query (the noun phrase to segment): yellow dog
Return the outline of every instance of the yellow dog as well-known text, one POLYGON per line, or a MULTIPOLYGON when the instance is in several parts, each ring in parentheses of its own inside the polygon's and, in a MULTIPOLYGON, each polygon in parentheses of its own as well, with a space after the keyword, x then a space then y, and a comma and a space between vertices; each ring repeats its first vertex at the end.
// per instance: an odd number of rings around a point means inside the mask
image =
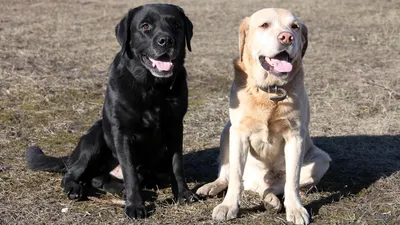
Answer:
POLYGON ((281 209, 282 205, 276 195, 284 193, 284 204, 286 209, 287 221, 297 224, 308 224, 310 220, 307 210, 303 207, 299 194, 299 187, 316 185, 328 169, 331 160, 328 154, 315 146, 310 138, 309 129, 309 101, 304 85, 304 75, 302 62, 307 46, 307 28, 299 19, 288 10, 267 8, 254 13, 251 17, 245 18, 240 27, 239 43, 240 57, 234 64, 235 70, 235 75, 230 94, 230 120, 226 125, 221 136, 219 177, 213 182, 209 183, 198 189, 197 194, 204 196, 214 196, 228 187, 227 193, 222 203, 215 207, 212 214, 214 220, 224 220, 237 217, 242 189, 255 191, 263 198, 264 204, 269 208, 281 209))

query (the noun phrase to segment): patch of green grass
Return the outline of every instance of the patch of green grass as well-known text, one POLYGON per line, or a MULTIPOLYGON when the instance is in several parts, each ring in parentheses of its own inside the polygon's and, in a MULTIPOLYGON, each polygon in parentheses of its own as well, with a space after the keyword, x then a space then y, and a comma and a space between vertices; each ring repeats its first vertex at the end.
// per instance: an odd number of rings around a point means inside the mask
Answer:
POLYGON ((40 108, 36 105, 28 104, 23 104, 25 105, 21 105, 18 107, 22 110, 25 110, 30 111, 37 110, 40 108))
POLYGON ((196 107, 201 105, 205 103, 206 101, 207 100, 203 97, 197 96, 199 97, 190 98, 189 101, 189 108, 191 109, 195 109, 196 107))
POLYGON ((75 144, 77 141, 77 136, 76 134, 72 134, 64 131, 58 131, 45 139, 46 143, 51 146, 57 146, 66 144, 70 143, 71 144, 75 144))
POLYGON ((12 119, 14 114, 14 112, 10 110, 4 110, 0 111, 0 119, 1 123, 5 123, 3 124, 7 125, 12 123, 12 119))
POLYGON ((359 191, 359 192, 355 194, 355 197, 360 198, 361 198, 365 197, 368 193, 369 191, 365 188, 359 191))

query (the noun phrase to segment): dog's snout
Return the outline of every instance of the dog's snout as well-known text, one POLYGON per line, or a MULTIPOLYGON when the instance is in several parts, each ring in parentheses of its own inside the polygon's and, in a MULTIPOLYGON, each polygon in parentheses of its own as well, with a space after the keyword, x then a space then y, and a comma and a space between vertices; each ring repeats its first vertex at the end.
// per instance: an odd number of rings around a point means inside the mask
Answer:
POLYGON ((173 46, 174 45, 174 41, 173 37, 172 37, 169 35, 163 35, 159 37, 158 36, 157 43, 158 45, 165 48, 169 48, 173 46))
POLYGON ((292 34, 288 32, 282 32, 278 35, 278 39, 281 44, 286 45, 291 45, 294 40, 294 38, 292 34))

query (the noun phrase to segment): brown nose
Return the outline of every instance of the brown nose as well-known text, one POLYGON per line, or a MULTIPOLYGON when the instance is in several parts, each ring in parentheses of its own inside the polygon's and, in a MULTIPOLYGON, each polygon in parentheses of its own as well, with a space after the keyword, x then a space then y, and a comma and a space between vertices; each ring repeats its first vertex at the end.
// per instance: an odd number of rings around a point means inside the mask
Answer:
POLYGON ((286 45, 291 45, 294 40, 294 38, 292 34, 288 32, 283 32, 278 35, 278 40, 279 40, 281 44, 286 45))

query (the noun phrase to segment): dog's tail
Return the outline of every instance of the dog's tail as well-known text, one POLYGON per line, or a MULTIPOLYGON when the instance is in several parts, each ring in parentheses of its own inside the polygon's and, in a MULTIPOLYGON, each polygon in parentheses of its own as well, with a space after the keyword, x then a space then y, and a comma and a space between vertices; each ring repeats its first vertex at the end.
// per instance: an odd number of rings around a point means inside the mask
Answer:
POLYGON ((33 146, 28 149, 26 153, 26 159, 28 168, 32 170, 36 170, 52 172, 59 172, 63 173, 67 171, 67 163, 69 156, 58 157, 54 157, 45 155, 43 151, 37 146, 33 146))

